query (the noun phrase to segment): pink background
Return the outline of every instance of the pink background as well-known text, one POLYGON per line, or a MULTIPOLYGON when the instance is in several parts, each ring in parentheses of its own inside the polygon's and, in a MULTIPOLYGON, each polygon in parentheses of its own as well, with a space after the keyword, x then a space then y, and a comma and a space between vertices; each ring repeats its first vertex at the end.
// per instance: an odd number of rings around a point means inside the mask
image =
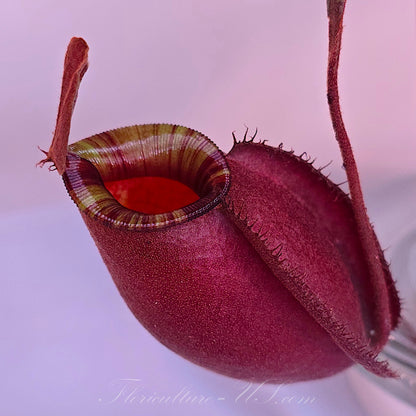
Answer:
MULTIPOLYGON (((1 76, 0 83, 2 162, 0 166, 1 186, 6 199, 0 210, 7 211, 56 202, 67 198, 57 177, 34 167, 41 155, 36 146, 47 149, 51 141, 57 109, 64 53, 69 39, 74 35, 84 37, 90 47, 90 67, 83 81, 74 115, 71 142, 101 131, 126 125, 154 122, 167 122, 185 125, 205 133, 226 152, 232 145, 231 133, 234 129, 240 137, 246 125, 252 130, 259 128, 259 138, 267 139, 272 146, 283 142, 300 154, 305 151, 323 165, 334 159, 331 169, 335 179, 343 178, 337 146, 333 138, 326 102, 325 77, 327 38, 325 1, 228 0, 224 1, 134 1, 110 2, 77 0, 69 2, 19 0, 3 2, 0 23, 1 76)), ((415 5, 413 0, 374 0, 362 2, 351 0, 347 7, 340 77, 343 109, 364 183, 377 184, 414 172, 416 127, 415 24, 415 5)))
MULTIPOLYGON (((64 54, 70 37, 83 36, 90 46, 90 67, 83 80, 73 118, 71 142, 105 130, 131 124, 166 122, 189 126, 209 136, 225 152, 232 147, 231 131, 241 137, 247 125, 252 133, 259 127, 258 137, 276 146, 281 142, 288 148, 317 157, 316 166, 335 161, 327 171, 336 183, 345 180, 338 149, 333 136, 326 101, 327 23, 325 1, 231 0, 132 1, 108 2, 93 0, 63 2, 48 0, 5 0, 0 15, 0 103, 2 160, 0 164, 1 207, 0 252, 3 278, 0 299, 0 353, 3 378, 0 382, 0 414, 36 414, 141 414, 141 408, 121 404, 102 406, 97 399, 108 397, 109 381, 129 377, 146 379, 147 387, 174 393, 185 384, 204 394, 230 398, 227 404, 206 408, 146 408, 146 415, 207 414, 309 414, 368 414, 361 411, 344 375, 331 380, 291 387, 291 395, 300 391, 319 398, 316 407, 258 407, 231 402, 241 385, 196 367, 164 349, 139 326, 122 302, 57 174, 34 166, 43 157, 36 146, 47 149, 51 143, 58 103, 64 54)), ((347 6, 340 76, 342 104, 365 191, 376 228, 381 230, 383 247, 395 240, 385 227, 406 227, 405 218, 414 218, 415 197, 416 75, 415 1, 411 0, 350 0, 347 6)))

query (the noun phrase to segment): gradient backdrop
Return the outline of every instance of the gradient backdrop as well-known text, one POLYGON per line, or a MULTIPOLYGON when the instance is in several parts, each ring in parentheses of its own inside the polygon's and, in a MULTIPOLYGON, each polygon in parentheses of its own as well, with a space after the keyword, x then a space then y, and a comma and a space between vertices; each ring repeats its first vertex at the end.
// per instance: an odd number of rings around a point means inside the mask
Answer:
MULTIPOLYGON (((285 1, 267 0, 96 1, 4 0, 0 12, 0 130, 1 152, 0 259, 1 269, 0 316, 0 415, 89 415, 270 414, 288 415, 371 414, 361 409, 346 376, 274 390, 263 385, 249 400, 245 400, 254 387, 208 372, 182 360, 152 339, 136 322, 120 298, 58 175, 34 167, 42 155, 36 146, 47 149, 52 138, 59 97, 63 60, 67 44, 71 36, 83 36, 90 46, 90 67, 83 80, 74 114, 70 142, 101 131, 132 124, 163 122, 181 124, 203 132, 227 152, 232 147, 231 131, 241 137, 247 125, 251 134, 258 127, 258 138, 317 157, 317 167, 333 160, 328 172, 336 183, 344 180, 338 149, 333 137, 326 101, 325 79, 327 43, 326 1, 322 0, 285 1), (191 394, 210 398, 202 404, 177 403, 170 405, 140 403, 138 397, 184 394, 187 388, 191 394), (283 397, 316 397, 314 403, 290 404, 283 397)), ((340 73, 342 104, 372 218, 386 248, 415 225, 416 77, 415 1, 411 0, 348 1, 340 73)))

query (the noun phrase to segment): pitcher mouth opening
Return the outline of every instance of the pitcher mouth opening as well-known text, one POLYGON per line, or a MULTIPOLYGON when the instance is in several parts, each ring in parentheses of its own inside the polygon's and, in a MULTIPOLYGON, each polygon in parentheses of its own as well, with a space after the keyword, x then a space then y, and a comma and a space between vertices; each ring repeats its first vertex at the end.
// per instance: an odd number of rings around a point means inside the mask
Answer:
MULTIPOLYGON (((226 194, 230 185, 230 172, 224 155, 213 142, 201 133, 185 127, 166 124, 146 124, 121 128, 98 134, 74 143, 68 147, 67 166, 63 178, 68 192, 80 210, 89 216, 119 228, 149 230, 163 228, 191 220, 204 214, 218 205, 226 194), (170 196, 175 194, 176 205, 169 203, 161 206, 176 208, 162 212, 163 208, 151 213, 140 205, 127 203, 126 194, 134 192, 132 183, 147 183, 147 187, 162 185, 160 192, 170 186, 170 196), (187 196, 181 197, 178 192, 184 192, 187 196)), ((152 193, 157 197, 157 190, 153 188, 152 193)), ((167 194, 164 199, 170 199, 167 194)))

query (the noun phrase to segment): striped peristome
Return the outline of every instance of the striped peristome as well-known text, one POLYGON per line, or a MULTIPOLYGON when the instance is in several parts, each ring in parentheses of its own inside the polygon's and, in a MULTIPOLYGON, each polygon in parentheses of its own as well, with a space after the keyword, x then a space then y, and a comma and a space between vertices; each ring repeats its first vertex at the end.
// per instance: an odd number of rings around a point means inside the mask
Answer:
POLYGON ((194 130, 181 126, 165 124, 145 124, 121 128, 97 134, 77 142, 69 146, 66 171, 63 176, 68 192, 81 211, 93 218, 98 218, 115 227, 147 230, 158 229, 190 220, 202 215, 220 203, 228 190, 230 181, 230 173, 224 155, 213 142, 204 135, 194 130), (157 176, 177 180, 185 184, 195 191, 200 198, 195 202, 177 210, 160 214, 145 214, 126 208, 119 203, 104 186, 104 182, 142 176, 157 176))

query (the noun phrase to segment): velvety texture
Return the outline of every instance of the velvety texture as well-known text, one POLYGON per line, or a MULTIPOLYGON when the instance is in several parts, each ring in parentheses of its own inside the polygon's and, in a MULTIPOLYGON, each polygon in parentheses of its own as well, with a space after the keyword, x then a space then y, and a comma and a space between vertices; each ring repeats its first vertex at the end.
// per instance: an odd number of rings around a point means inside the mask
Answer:
POLYGON ((136 232, 108 227, 84 214, 83 218, 122 296, 133 313, 154 336, 169 348, 191 361, 229 376, 260 381, 291 382, 332 375, 354 363, 334 343, 329 335, 306 311, 293 297, 273 274, 240 231, 232 224, 223 208, 218 207, 203 216, 189 222, 155 232, 136 232))
MULTIPOLYGON (((303 159, 281 149, 253 143, 237 143, 227 156, 233 181, 225 202, 236 224, 280 281, 315 319, 332 335, 335 342, 352 358, 377 374, 383 374, 388 371, 385 365, 375 361, 375 356, 386 342, 391 326, 389 321, 378 321, 379 316, 390 316, 390 302, 395 303, 397 298, 394 290, 390 291, 390 299, 385 288, 393 285, 389 270, 385 268, 375 285, 368 277, 368 268, 357 230, 350 199, 336 186, 303 159), (383 287, 386 297, 381 300, 373 295, 383 287)), ((382 250, 378 247, 378 255, 382 256, 382 250)))
POLYGON ((319 378, 334 374, 356 362, 380 376, 395 376, 386 362, 377 361, 377 356, 400 317, 400 302, 384 256, 367 216, 357 169, 340 111, 337 76, 345 0, 329 0, 328 4, 329 28, 328 101, 333 125, 346 169, 351 195, 347 195, 304 159, 284 150, 249 141, 235 142, 232 150, 226 156, 205 136, 189 128, 164 124, 132 126, 98 134, 67 147, 70 124, 66 117, 71 113, 78 85, 86 65, 86 43, 76 39, 71 41, 65 63, 63 91, 57 123, 57 128, 47 161, 52 161, 62 175, 69 194, 77 205, 105 263, 126 303, 137 318, 153 335, 169 348, 195 363, 229 376, 253 380, 284 383, 319 378), (133 183, 141 176, 167 178, 179 181, 195 191, 200 198, 187 205, 160 214, 151 205, 149 214, 124 207, 104 185, 115 180, 121 193, 128 191, 123 184, 133 183))
POLYGON ((47 162, 52 162, 59 174, 63 174, 66 167, 66 159, 68 140, 68 136, 70 129, 72 116, 76 101, 80 83, 84 75, 88 68, 88 46, 83 39, 74 37, 70 40, 65 58, 60 100, 55 130, 52 143, 48 152, 44 152, 47 157, 39 163, 42 165, 47 162))

